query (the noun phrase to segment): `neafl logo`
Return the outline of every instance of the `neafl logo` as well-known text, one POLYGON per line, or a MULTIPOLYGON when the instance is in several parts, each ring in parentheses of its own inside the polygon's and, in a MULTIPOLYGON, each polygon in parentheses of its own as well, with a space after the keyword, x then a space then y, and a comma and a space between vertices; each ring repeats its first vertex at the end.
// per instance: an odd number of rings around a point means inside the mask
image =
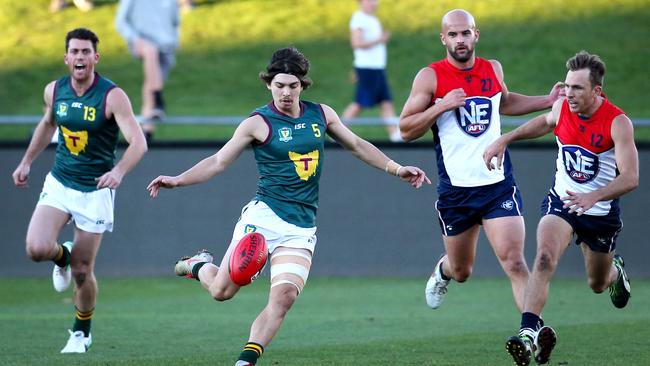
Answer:
POLYGON ((586 183, 594 179, 597 174, 599 167, 599 161, 598 156, 583 148, 578 146, 562 146, 562 154, 565 170, 568 176, 574 181, 581 184, 586 183))
POLYGON ((492 103, 489 98, 481 97, 473 97, 467 99, 464 106, 460 107, 455 110, 457 122, 460 128, 467 134, 473 137, 478 137, 488 130, 491 122, 492 110, 492 103))

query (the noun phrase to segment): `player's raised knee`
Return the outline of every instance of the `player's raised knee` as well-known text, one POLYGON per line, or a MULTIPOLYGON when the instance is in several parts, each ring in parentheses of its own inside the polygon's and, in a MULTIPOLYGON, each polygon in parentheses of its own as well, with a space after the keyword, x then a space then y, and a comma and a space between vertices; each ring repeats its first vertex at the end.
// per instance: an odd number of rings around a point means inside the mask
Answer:
POLYGON ((214 300, 219 301, 225 301, 229 300, 235 296, 233 295, 237 292, 224 287, 220 287, 216 288, 212 288, 209 290, 210 294, 214 300))
POLYGON ((33 261, 38 262, 42 261, 51 260, 52 250, 49 243, 42 241, 44 240, 30 238, 28 237, 26 241, 26 253, 29 258, 33 261))

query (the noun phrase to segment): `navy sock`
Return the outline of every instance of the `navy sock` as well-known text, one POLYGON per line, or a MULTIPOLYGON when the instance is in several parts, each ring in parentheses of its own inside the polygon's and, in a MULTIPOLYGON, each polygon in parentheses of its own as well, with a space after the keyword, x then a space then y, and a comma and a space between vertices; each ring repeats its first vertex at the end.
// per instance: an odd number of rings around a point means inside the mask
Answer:
POLYGON ((533 330, 537 330, 540 323, 540 319, 539 316, 533 313, 529 312, 524 312, 522 315, 521 325, 520 329, 525 329, 527 328, 533 330))
POLYGON ((443 270, 442 261, 439 265, 439 271, 441 275, 441 278, 446 281, 450 281, 451 279, 450 277, 446 276, 443 270))

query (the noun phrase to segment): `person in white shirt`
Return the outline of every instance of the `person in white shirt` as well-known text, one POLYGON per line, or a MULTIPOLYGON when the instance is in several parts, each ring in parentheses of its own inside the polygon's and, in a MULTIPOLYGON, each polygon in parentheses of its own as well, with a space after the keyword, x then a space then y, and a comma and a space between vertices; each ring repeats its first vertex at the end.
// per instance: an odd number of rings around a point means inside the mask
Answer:
POLYGON ((375 15, 379 4, 379 0, 359 0, 359 10, 354 13, 350 21, 351 43, 354 53, 354 64, 357 86, 355 100, 347 106, 343 114, 344 120, 348 121, 356 117, 365 108, 370 108, 380 104, 381 115, 384 120, 391 142, 402 142, 398 125, 398 120, 395 114, 390 91, 385 72, 387 57, 386 45, 390 38, 390 32, 384 31, 379 20, 375 15))

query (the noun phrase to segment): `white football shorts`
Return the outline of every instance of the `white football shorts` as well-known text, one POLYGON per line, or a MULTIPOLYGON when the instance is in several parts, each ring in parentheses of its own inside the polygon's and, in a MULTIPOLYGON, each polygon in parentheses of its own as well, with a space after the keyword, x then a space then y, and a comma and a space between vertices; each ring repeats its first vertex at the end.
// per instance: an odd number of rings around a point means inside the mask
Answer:
POLYGON ((306 228, 300 227, 285 221, 276 215, 268 205, 261 201, 254 200, 243 207, 240 218, 234 229, 231 243, 237 243, 245 235, 251 232, 257 232, 262 234, 265 238, 269 253, 271 253, 278 247, 296 248, 309 250, 313 256, 317 239, 315 234, 317 227, 306 228))
POLYGON ((61 183, 48 172, 37 205, 44 205, 53 207, 71 215, 71 220, 75 222, 75 226, 81 230, 92 233, 102 233, 106 231, 112 232, 114 219, 114 207, 115 189, 104 188, 89 192, 82 192, 65 186, 61 183))

